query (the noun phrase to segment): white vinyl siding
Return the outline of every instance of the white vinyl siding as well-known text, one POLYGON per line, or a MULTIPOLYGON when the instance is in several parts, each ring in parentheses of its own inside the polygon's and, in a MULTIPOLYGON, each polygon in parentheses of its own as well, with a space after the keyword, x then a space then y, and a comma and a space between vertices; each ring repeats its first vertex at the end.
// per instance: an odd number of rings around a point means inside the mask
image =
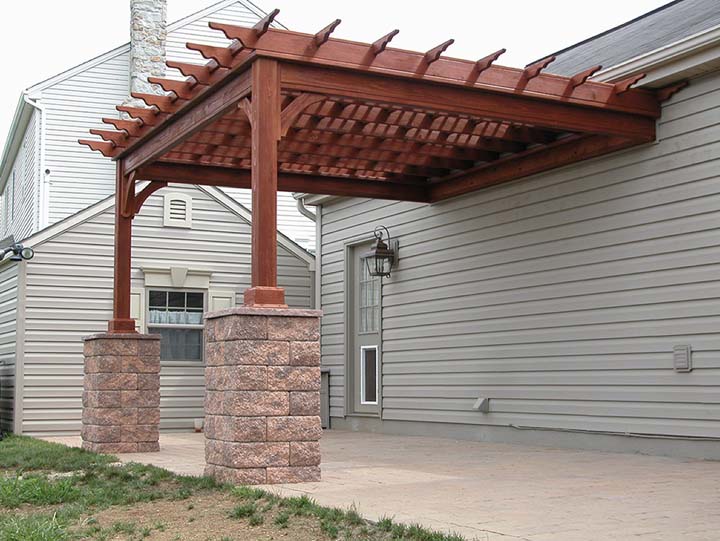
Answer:
POLYGON ((87 131, 92 128, 111 129, 101 121, 102 117, 118 117, 118 111, 114 108, 128 97, 129 71, 128 53, 124 52, 43 90, 41 100, 46 112, 45 166, 49 171, 49 225, 76 213, 114 193, 115 175, 115 163, 77 142, 81 138, 93 138, 87 131))
MULTIPOLYGON (((87 133, 90 128, 109 129, 113 127, 102 122, 102 117, 119 117, 115 107, 127 99, 129 91, 129 47, 119 48, 116 55, 42 89, 40 101, 46 108, 46 169, 50 169, 49 202, 49 225, 66 218, 114 193, 115 175, 115 162, 77 143, 80 138, 97 138, 87 133)), ((187 41, 211 44, 229 43, 222 34, 207 27, 210 20, 242 25, 252 25, 261 17, 241 2, 236 2, 181 25, 171 25, 167 42, 167 59, 201 63, 206 61, 198 53, 184 48, 187 41)), ((307 249, 314 249, 314 223, 297 212, 295 201, 290 193, 279 193, 278 198, 278 229, 307 249)), ((250 206, 250 190, 226 190, 245 206, 250 206)))
MULTIPOLYGON (((31 434, 78 434, 80 429, 83 368, 82 337, 106 330, 107 320, 111 317, 113 256, 113 207, 36 246, 36 257, 28 264, 25 357, 24 419, 23 432, 31 434)), ((173 185, 167 189, 189 195, 193 201, 193 229, 163 227, 163 191, 150 197, 133 223, 133 292, 146 288, 142 268, 196 267, 211 272, 209 293, 234 291, 237 304, 242 303, 242 293, 250 284, 250 225, 206 193, 193 187, 173 185)), ((193 428, 193 419, 203 418, 204 370, 202 364, 163 362, 161 374, 161 428, 187 430, 193 428)), ((280 286, 286 288, 288 305, 295 307, 309 307, 311 302, 311 275, 307 264, 279 245, 278 250, 278 277, 280 286)))
POLYGON ((0 262, 0 431, 13 431, 16 364, 16 352, 19 279, 20 265, 14 262, 0 262))
POLYGON ((33 112, 31 116, 14 160, 0 204, 0 239, 13 234, 16 241, 20 241, 27 237, 37 229, 39 218, 39 184, 38 133, 39 125, 37 112, 33 112))
POLYGON ((384 420, 437 422, 500 426, 517 425, 549 428, 720 437, 720 119, 720 77, 717 73, 697 80, 664 105, 658 128, 658 142, 432 205, 346 198, 325 206, 322 212, 322 363, 331 370, 331 416, 344 416, 344 244, 371 238, 374 227, 383 223, 400 243, 398 265, 390 279, 384 279, 382 306, 382 416, 384 420), (673 345, 692 345, 694 370, 688 374, 673 371, 673 345), (478 396, 490 397, 490 413, 484 415, 471 409, 478 396))

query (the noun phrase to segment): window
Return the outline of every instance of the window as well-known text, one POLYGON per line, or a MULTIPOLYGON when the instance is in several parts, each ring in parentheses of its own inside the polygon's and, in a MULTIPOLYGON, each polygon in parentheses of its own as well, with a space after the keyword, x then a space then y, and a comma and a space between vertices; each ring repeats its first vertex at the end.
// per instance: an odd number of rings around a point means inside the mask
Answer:
POLYGON ((360 368, 361 384, 361 404, 378 404, 378 350, 377 346, 361 346, 361 364, 360 368))
POLYGON ((149 295, 148 332, 161 335, 161 360, 170 361, 202 361, 203 339, 203 326, 202 321, 205 303, 205 295, 201 292, 150 290, 149 295))
POLYGON ((380 294, 381 284, 380 277, 374 277, 370 275, 364 260, 360 264, 359 297, 359 333, 364 333, 377 332, 379 328, 380 310, 380 294))
POLYGON ((192 198, 186 194, 178 193, 169 193, 164 196, 164 218, 163 222, 164 226, 192 228, 192 198))

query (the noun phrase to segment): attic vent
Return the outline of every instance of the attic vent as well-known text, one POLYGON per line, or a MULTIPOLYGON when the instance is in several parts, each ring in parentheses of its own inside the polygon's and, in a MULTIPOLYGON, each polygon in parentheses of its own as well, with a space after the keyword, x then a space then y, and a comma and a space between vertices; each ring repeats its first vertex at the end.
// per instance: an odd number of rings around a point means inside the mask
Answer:
POLYGON ((169 193, 164 196, 164 226, 192 228, 192 197, 181 193, 169 193))

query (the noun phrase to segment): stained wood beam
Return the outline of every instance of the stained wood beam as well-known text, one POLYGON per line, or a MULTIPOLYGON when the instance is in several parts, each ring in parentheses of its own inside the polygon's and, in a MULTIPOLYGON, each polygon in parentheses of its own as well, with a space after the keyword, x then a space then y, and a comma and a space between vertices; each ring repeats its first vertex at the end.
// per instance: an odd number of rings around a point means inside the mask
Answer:
POLYGON ((141 209, 146 200, 154 193, 160 189, 167 186, 168 182, 164 181, 152 181, 139 192, 135 195, 134 202, 134 206, 133 210, 135 215, 140 212, 141 209))
POLYGON ((632 87, 634 85, 642 79, 646 77, 646 73, 641 73, 629 77, 613 84, 613 91, 615 95, 619 95, 624 94, 629 91, 632 87))
POLYGON ((125 202, 134 204, 134 179, 127 175, 122 162, 116 162, 116 196, 114 234, 114 261, 113 284, 113 317, 108 324, 108 332, 113 333, 135 333, 135 322, 131 317, 131 269, 132 235, 132 216, 124 215, 125 202))
POLYGON ((502 55, 507 51, 503 48, 489 55, 478 60, 475 64, 474 69, 477 75, 478 76, 492 66, 499 58, 502 55))
POLYGON ((313 39, 312 44, 314 48, 318 48, 327 43, 330 38, 330 36, 341 22, 341 19, 336 19, 328 25, 314 35, 313 39))
POLYGON ((391 79, 367 73, 353 72, 337 69, 296 64, 284 64, 282 72, 282 86, 289 90, 320 93, 426 109, 439 112, 455 113, 507 122, 516 122, 559 131, 601 133, 649 141, 655 138, 655 119, 647 116, 585 107, 581 108, 565 103, 526 99, 522 96, 480 92, 474 89, 436 85, 431 92, 423 81, 391 79))
MULTIPOLYGON (((367 72, 413 79, 418 78, 417 69, 424 59, 425 53, 401 50, 388 47, 368 63, 368 50, 373 45, 332 38, 309 57, 305 52, 313 46, 314 35, 271 28, 259 41, 252 29, 230 24, 210 23, 211 28, 222 31, 228 38, 240 40, 246 48, 253 49, 256 55, 273 57, 283 60, 303 62, 318 66, 334 68, 340 67, 367 72)), ((570 97, 565 94, 569 78, 550 74, 541 73, 529 82, 522 93, 529 96, 540 97, 546 100, 580 104, 603 109, 616 110, 651 116, 657 118, 660 112, 657 101, 652 91, 636 89, 622 95, 615 95, 612 84, 592 81, 576 88, 570 97)), ((421 76, 422 80, 440 82, 458 86, 485 89, 496 93, 515 94, 525 70, 496 65, 492 65, 483 70, 482 76, 473 78, 477 62, 441 56, 421 76)))
POLYGON ((159 123, 166 117, 160 113, 160 112, 157 108, 149 107, 138 107, 119 105, 115 107, 119 112, 123 112, 130 116, 131 118, 142 121, 143 126, 153 126, 159 123))
POLYGON ((392 39, 399 33, 399 29, 395 29, 390 32, 377 40, 372 44, 370 49, 372 56, 376 56, 384 51, 392 39))
MULTIPOLYGON (((331 133, 318 130, 307 130, 293 129, 290 135, 281 141, 279 149, 345 157, 356 156, 365 157, 377 152, 399 155, 411 154, 419 156, 477 161, 485 161, 497 158, 497 153, 524 150, 525 146, 499 141, 497 146, 480 142, 476 144, 458 142, 453 144, 439 143, 429 139, 409 136, 402 138, 385 138, 360 135, 331 133)), ((250 139, 248 133, 229 134, 220 130, 214 131, 208 129, 198 133, 175 149, 181 151, 187 145, 195 143, 217 145, 222 147, 250 149, 250 139)))
MULTIPOLYGON (((430 202, 427 186, 387 181, 360 180, 351 178, 295 173, 279 172, 278 177, 278 191, 299 192, 316 194, 420 202, 430 202)), ((138 179, 190 184, 244 188, 251 188, 251 175, 249 170, 224 167, 168 162, 163 161, 144 166, 137 171, 138 179)))
POLYGON ((279 9, 274 9, 260 20, 252 27, 255 32, 256 37, 258 38, 265 34, 269 30, 270 26, 280 11, 279 9))
POLYGON ((139 142, 120 154, 125 163, 126 172, 131 172, 143 165, 151 162, 181 142, 187 139, 224 114, 236 107, 238 102, 250 93, 251 85, 251 72, 246 70, 219 82, 197 98, 188 103, 186 107, 169 118, 147 135, 140 138, 139 142))
POLYGON ((597 135, 595 136, 577 136, 528 151, 522 154, 499 160, 496 162, 450 178, 440 179, 432 184, 430 191, 431 201, 437 201, 461 195, 489 186, 521 178, 633 146, 639 143, 627 138, 597 135))
POLYGON ((278 143, 281 137, 281 93, 279 67, 278 62, 272 59, 259 58, 251 66, 252 97, 249 114, 252 136, 251 188, 252 192, 251 255, 251 287, 244 292, 244 301, 246 305, 257 306, 285 306, 284 289, 278 288, 277 277, 277 201, 278 179, 278 143))

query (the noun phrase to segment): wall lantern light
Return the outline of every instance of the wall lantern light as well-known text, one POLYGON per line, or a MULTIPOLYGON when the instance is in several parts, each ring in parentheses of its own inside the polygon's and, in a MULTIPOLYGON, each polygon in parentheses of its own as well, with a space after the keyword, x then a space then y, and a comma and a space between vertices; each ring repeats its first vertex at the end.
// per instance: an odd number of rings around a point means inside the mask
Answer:
POLYGON ((12 252, 13 255, 9 258, 12 261, 19 261, 32 259, 34 255, 34 250, 29 247, 25 247, 21 244, 14 244, 9 247, 2 250, 2 254, 0 258, 0 262, 8 253, 12 252))
POLYGON ((396 264, 397 259, 398 241, 390 238, 389 231, 382 225, 375 228, 374 233, 376 240, 375 244, 368 252, 363 255, 370 276, 390 277, 392 267, 396 264), (387 242, 383 240, 383 230, 387 238, 387 242))

